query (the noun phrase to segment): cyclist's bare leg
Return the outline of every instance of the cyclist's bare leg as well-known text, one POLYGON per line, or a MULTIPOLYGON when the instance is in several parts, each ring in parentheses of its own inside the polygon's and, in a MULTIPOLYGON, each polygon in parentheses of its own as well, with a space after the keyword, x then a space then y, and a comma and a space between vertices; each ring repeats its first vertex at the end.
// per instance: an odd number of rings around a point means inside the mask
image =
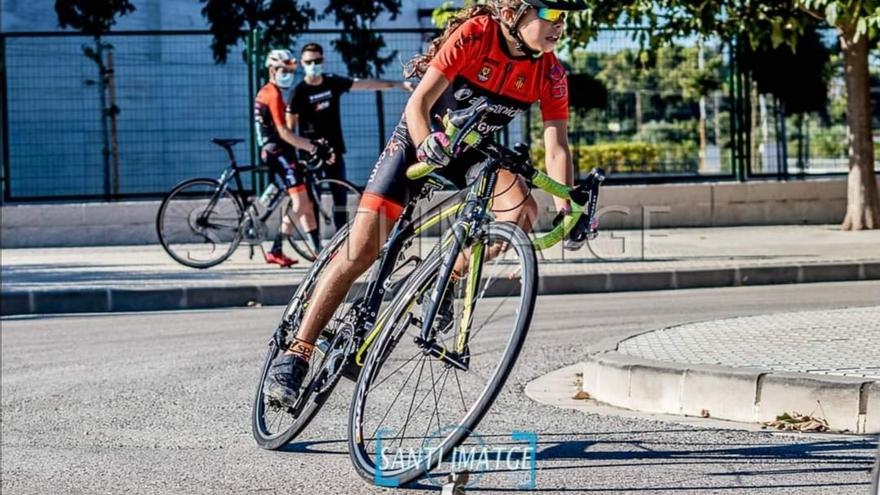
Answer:
POLYGON ((353 223, 349 237, 321 274, 311 298, 314 303, 308 306, 297 334, 297 339, 310 343, 314 343, 346 295, 355 280, 373 264, 394 223, 383 215, 373 211, 359 210, 353 223))
MULTIPOLYGON (((538 208, 535 199, 529 195, 528 187, 520 177, 503 169, 498 174, 498 179, 493 194, 492 211, 497 221, 507 221, 515 223, 521 227, 526 233, 530 232, 537 218, 538 208)), ((461 276, 466 273, 469 261, 469 251, 463 251, 456 262, 454 270, 456 275, 461 276)), ((486 260, 491 259, 499 254, 506 246, 491 246, 486 253, 486 260)))
POLYGON ((291 200, 292 211, 302 227, 303 231, 308 232, 314 230, 317 226, 312 202, 305 188, 300 186, 299 188, 292 188, 288 190, 288 194, 291 200))

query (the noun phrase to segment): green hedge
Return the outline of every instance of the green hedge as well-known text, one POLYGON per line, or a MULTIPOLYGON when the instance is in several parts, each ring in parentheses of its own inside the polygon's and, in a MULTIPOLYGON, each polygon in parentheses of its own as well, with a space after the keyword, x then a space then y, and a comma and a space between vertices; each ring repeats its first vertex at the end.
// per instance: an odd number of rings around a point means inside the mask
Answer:
MULTIPOLYGON (((694 145, 682 145, 667 143, 659 144, 639 142, 613 142, 590 145, 572 146, 573 159, 578 170, 585 173, 595 167, 602 167, 608 173, 660 173, 696 171, 698 166, 698 151, 694 145)), ((535 145, 532 150, 532 158, 537 166, 544 168, 544 149, 542 145, 535 145)))

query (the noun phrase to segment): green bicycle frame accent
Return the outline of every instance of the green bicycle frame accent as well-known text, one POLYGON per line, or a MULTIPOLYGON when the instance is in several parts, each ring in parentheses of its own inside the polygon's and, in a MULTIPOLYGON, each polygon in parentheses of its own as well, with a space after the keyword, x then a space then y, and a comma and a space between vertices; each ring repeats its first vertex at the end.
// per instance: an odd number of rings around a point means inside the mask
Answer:
POLYGON ((467 342, 467 336, 471 321, 473 303, 481 273, 484 251, 485 247, 481 242, 472 247, 468 281, 463 306, 460 328, 456 341, 455 349, 458 354, 463 352, 467 342))
MULTIPOLYGON (((366 352, 384 327, 390 314, 390 307, 387 311, 383 311, 372 330, 365 338, 355 355, 355 363, 360 366, 363 366, 363 359, 366 352)), ((456 213, 462 204, 457 204, 443 210, 416 229, 415 232, 419 232, 425 229, 427 224, 433 225, 456 213)), ((442 248, 447 247, 452 241, 452 237, 448 237, 443 240, 442 248)))
MULTIPOLYGON (((560 223, 549 232, 534 239, 533 244, 536 250, 545 250, 554 246, 563 240, 574 227, 583 213, 583 206, 572 202, 572 212, 566 215, 560 223)), ((563 199, 570 199, 570 192, 573 188, 556 181, 541 171, 537 171, 531 182, 538 188, 563 199)), ((444 209, 420 223, 414 230, 414 235, 418 235, 443 221, 457 214, 463 206, 464 202, 459 202, 444 209)), ((355 358, 356 364, 362 366, 364 357, 367 351, 386 324, 390 312, 384 312, 358 349, 355 358)), ((469 277, 469 284, 465 295, 462 325, 468 324, 479 277, 469 277)), ((463 326, 456 343, 457 352, 461 352, 464 346, 467 329, 463 326)), ((475 252, 471 258, 472 265, 481 259, 483 246, 479 245, 473 248, 475 252), (479 249, 481 256, 476 256, 479 249)), ((476 273, 475 266, 471 267, 469 273, 476 273)))

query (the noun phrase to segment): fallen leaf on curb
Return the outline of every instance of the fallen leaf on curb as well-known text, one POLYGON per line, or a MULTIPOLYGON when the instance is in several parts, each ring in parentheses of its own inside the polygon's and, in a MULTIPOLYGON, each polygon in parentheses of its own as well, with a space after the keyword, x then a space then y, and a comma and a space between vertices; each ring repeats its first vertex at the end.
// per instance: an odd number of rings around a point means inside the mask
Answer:
POLYGON ((802 415, 794 411, 792 414, 784 413, 776 417, 776 420, 763 423, 765 426, 779 430, 788 431, 813 432, 825 432, 829 430, 828 422, 825 419, 813 416, 802 415))
POLYGON ((586 400, 591 398, 591 396, 588 392, 581 390, 572 396, 572 399, 577 400, 586 400))
POLYGON ((260 302, 254 301, 248 301, 247 306, 249 307, 253 307, 257 308, 262 307, 262 304, 260 302))

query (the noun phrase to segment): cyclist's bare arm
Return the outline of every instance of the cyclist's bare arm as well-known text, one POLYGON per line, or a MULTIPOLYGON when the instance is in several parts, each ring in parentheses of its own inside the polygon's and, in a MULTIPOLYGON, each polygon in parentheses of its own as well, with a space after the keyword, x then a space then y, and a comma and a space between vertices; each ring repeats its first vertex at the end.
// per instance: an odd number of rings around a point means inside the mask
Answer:
POLYGON ((296 128, 298 124, 298 113, 285 112, 285 119, 288 130, 289 128, 293 132, 296 128))
POLYGON ((429 125, 430 109, 436 102, 449 85, 449 81, 445 77, 442 72, 430 66, 423 78, 410 97, 405 109, 405 115, 410 136, 415 146, 419 145, 430 133, 429 125))
POLYGON ((414 86, 409 81, 391 81, 375 79, 359 79, 355 78, 351 88, 353 90, 375 90, 396 89, 400 89, 408 91, 413 91, 414 86))
MULTIPOLYGON (((573 181, 573 171, 570 150, 567 138, 567 120, 552 120, 544 122, 545 164, 549 175, 559 182, 571 186, 573 181)), ((554 201, 557 211, 569 206, 568 201, 554 196, 554 201)))

